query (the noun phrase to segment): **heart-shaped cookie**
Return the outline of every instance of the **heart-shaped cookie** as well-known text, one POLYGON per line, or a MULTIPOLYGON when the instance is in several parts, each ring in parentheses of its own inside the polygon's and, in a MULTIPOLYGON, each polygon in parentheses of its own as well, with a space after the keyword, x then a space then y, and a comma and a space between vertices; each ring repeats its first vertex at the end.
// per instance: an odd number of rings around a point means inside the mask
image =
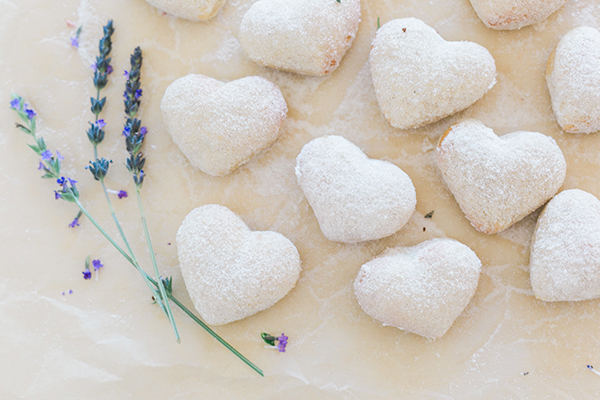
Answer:
POLYGON ((530 266, 531 282, 535 296, 543 301, 582 301, 600 297, 600 202, 594 195, 581 190, 573 189, 561 192, 549 202, 539 217, 531 247, 530 266))
POLYGON ((452 239, 432 239, 412 247, 400 247, 389 249, 376 258, 362 266, 354 283, 355 295, 361 307, 367 314, 383 323, 404 330, 429 338, 438 338, 444 335, 467 306, 476 291, 482 263, 470 248, 452 239))
POLYGON ((440 140, 437 149, 437 160, 439 168, 446 183, 467 218, 475 228, 481 232, 490 234, 499 232, 522 219, 541 206, 555 194, 563 183, 566 173, 566 162, 560 149, 552 138, 536 132, 514 132, 498 138, 492 130, 476 120, 467 120, 449 128, 440 140))
POLYGON ((191 74, 174 81, 166 90, 162 99, 161 108, 166 126, 175 143, 194 166, 213 176, 222 176, 231 172, 248 161, 256 154, 272 144, 280 134, 280 129, 287 115, 287 105, 278 87, 264 78, 253 76, 226 83, 201 75, 191 74))
POLYGON ((239 217, 226 207, 218 205, 207 205, 195 209, 189 213, 178 230, 176 238, 180 266, 186 287, 197 311, 208 324, 220 325, 244 318, 270 307, 286 295, 294 286, 301 270, 299 254, 294 245, 281 234, 274 232, 252 232, 239 217))
POLYGON ((320 76, 334 71, 340 63, 345 53, 350 47, 356 34, 360 20, 360 0, 344 0, 340 2, 333 0, 261 0, 254 3, 244 16, 240 26, 239 40, 249 58, 260 65, 301 74, 320 76))
POLYGON ((208 20, 214 17, 225 3, 225 0, 145 0, 151 5, 167 13, 177 17, 195 21, 203 21, 208 20))
POLYGON ((590 133, 600 130, 600 31, 590 27, 578 27, 568 32, 559 42, 556 48, 549 58, 547 65, 546 78, 552 101, 552 108, 559 124, 564 131, 571 133, 590 133))
POLYGON ((447 42, 433 29, 420 20, 413 18, 393 20, 383 25, 378 31, 373 41, 370 56, 370 69, 377 99, 384 116, 392 126, 403 129, 416 128, 436 121, 466 108, 481 98, 495 83, 496 70, 494 58, 483 46, 470 42, 447 42))
POLYGON ((305 145, 297 158, 296 174, 298 182, 314 212, 324 236, 329 240, 337 242, 352 243, 378 239, 391 235, 403 227, 416 209, 416 193, 410 177, 394 164, 385 161, 369 159, 358 147, 340 136, 327 136, 315 139, 305 145))
POLYGON ((540 22, 544 20, 561 7, 568 0, 471 0, 471 3, 477 14, 487 27, 499 30, 504 30, 519 29, 525 26, 540 22))

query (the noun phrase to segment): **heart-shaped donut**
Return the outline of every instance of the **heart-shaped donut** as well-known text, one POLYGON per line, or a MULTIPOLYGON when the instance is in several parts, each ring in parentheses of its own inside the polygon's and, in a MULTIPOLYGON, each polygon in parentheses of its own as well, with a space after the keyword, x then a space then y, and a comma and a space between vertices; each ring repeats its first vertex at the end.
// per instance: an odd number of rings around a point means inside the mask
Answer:
POLYGON ((500 232, 523 218, 541 206, 557 192, 566 177, 566 162, 561 150, 553 139, 540 133, 518 131, 499 137, 494 134, 493 130, 476 120, 467 120, 449 128, 440 140, 437 149, 437 161, 444 180, 467 218, 478 231, 490 234, 500 232))
POLYGON ((438 338, 444 335, 467 306, 476 291, 482 263, 470 248, 452 239, 432 239, 412 247, 397 247, 388 250, 362 266, 354 283, 355 295, 362 309, 369 315, 382 323, 429 338, 438 338))
POLYGON ((145 0, 151 5, 167 13, 177 17, 195 21, 203 21, 208 20, 214 17, 225 3, 225 0, 145 0))
POLYGON ((314 212, 324 236, 329 240, 337 242, 352 243, 378 239, 391 235, 403 227, 416 209, 416 193, 410 177, 394 164, 385 161, 369 159, 357 146, 340 136, 327 136, 315 139, 305 145, 297 158, 296 174, 298 182, 314 212))
POLYGON ((308 75, 319 76, 330 73, 335 70, 354 40, 360 20, 360 0, 343 0, 339 2, 335 0, 261 0, 254 3, 246 13, 241 23, 239 37, 241 45, 251 60, 261 65, 282 70, 308 75))
POLYGON ((519 29, 525 26, 540 22, 544 20, 561 7, 568 0, 471 0, 471 3, 477 14, 487 27, 500 30, 504 30, 519 29))
POLYGON ((179 262, 186 287, 197 311, 207 324, 220 325, 244 318, 270 307, 282 298, 294 287, 301 270, 300 258, 297 249, 287 238, 277 232, 252 232, 238 215, 222 205, 207 205, 195 209, 188 214, 179 229, 176 237, 179 262))
POLYGON ((256 154, 272 144, 280 134, 280 129, 287 116, 287 105, 278 87, 264 78, 252 76, 226 83, 201 75, 191 74, 176 80, 166 90, 161 101, 161 109, 166 126, 175 143, 194 166, 213 176, 222 176, 231 172, 248 161, 256 154))
POLYGON ((556 48, 549 58, 547 65, 546 78, 552 101, 552 108, 559 124, 564 131, 571 133, 590 133, 600 130, 600 31, 590 27, 578 27, 568 32, 559 42, 556 48))
POLYGON ((564 191, 555 196, 546 206, 538 220, 531 247, 530 266, 531 282, 535 296, 543 301, 582 301, 600 297, 600 202, 594 195, 581 190, 574 189, 564 191))
POLYGON ((482 97, 495 83, 496 70, 494 58, 483 46, 470 42, 447 42, 433 29, 420 20, 413 18, 393 20, 383 25, 377 32, 372 44, 370 55, 370 66, 373 83, 378 102, 384 116, 392 126, 403 129, 416 128, 436 121, 468 107, 482 97))

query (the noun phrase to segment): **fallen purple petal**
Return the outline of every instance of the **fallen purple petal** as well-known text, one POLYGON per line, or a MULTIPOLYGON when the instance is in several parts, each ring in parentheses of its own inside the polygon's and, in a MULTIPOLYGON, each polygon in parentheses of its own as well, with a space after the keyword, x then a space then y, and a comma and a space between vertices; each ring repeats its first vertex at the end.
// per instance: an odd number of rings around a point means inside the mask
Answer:
POLYGON ((52 157, 52 155, 51 151, 47 150, 46 150, 41 153, 42 160, 46 161, 50 161, 52 157))

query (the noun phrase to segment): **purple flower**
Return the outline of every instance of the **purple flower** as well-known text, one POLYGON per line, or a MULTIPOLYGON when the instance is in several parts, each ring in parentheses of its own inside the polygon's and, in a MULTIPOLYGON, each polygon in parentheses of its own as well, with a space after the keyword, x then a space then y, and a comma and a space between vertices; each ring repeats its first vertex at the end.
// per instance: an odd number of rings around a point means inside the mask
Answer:
POLYGON ((145 136, 147 133, 147 129, 146 127, 142 127, 140 130, 140 132, 139 132, 141 136, 145 136))
POLYGON ((57 179, 57 184, 62 185, 60 186, 64 186, 66 182, 66 178, 64 177, 60 177, 62 178, 57 179))
POLYGON ((47 150, 46 150, 41 153, 42 160, 46 161, 50 161, 52 157, 52 155, 51 151, 47 150))
POLYGON ((62 196, 58 191, 55 191, 55 199, 59 199, 63 197, 62 196))
POLYGON ((92 261, 92 264, 95 270, 97 270, 102 267, 103 267, 101 260, 97 259, 96 259, 92 261))
POLYGON ((73 292, 73 290, 69 290, 69 294, 72 294, 73 292))
POLYGON ((124 72, 124 76, 128 78, 129 78, 129 73, 126 69, 124 72))
POLYGON ((73 186, 78 182, 70 178, 67 178, 71 186, 73 186))
POLYGON ((135 93, 135 100, 139 100, 139 99, 142 95, 142 89, 137 89, 135 93))
POLYGON ((122 190, 121 189, 118 193, 118 197, 119 199, 126 198, 128 197, 128 193, 126 191, 122 190))
POLYGON ((109 75, 114 71, 113 67, 109 64, 107 67, 107 71, 106 71, 109 75))
POLYGON ((68 226, 72 228, 77 227, 75 226, 80 226, 79 222, 79 218, 77 216, 68 226))
POLYGON ((106 125, 105 121, 102 119, 99 120, 95 122, 97 126, 101 129, 103 129, 106 125))
POLYGON ((32 109, 26 109, 27 116, 31 121, 37 114, 32 109))
POLYGON ((71 45, 72 47, 77 48, 79 47, 79 38, 77 37, 72 37, 71 39, 70 37, 71 45))
POLYGON ((45 168, 44 164, 40 161, 39 163, 38 170, 40 170, 45 169, 45 168))
POLYGON ((123 136, 128 137, 129 137, 131 130, 132 129, 128 126, 125 126, 123 132, 123 136))
POLYGON ((63 160, 64 158, 57 150, 56 152, 57 157, 59 160, 63 160))
POLYGON ((83 276, 85 280, 90 279, 92 275, 90 270, 88 269, 87 269, 82 272, 83 274, 83 276))
POLYGON ((89 67, 94 70, 94 73, 97 69, 97 63, 95 62, 89 67))
POLYGON ((278 342, 278 348, 279 352, 285 352, 286 347, 288 342, 288 337, 283 333, 277 338, 278 342))
POLYGON ((16 97, 18 98, 14 98, 10 103, 10 106, 11 108, 16 110, 20 105, 20 98, 16 97))

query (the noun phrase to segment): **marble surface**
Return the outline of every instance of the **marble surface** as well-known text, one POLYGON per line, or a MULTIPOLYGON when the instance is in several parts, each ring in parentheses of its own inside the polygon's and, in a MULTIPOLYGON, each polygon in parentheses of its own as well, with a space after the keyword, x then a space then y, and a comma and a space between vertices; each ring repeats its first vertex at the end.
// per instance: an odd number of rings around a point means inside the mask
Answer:
MULTIPOLYGON (((4 255, 0 271, 0 398, 5 399, 234 399, 484 399, 588 399, 600 396, 600 377, 585 369, 587 364, 600 366, 600 300, 547 304, 534 298, 529 279, 529 243, 537 213, 497 236, 477 233, 464 217, 437 170, 434 151, 438 138, 450 125, 469 117, 477 118, 501 135, 517 130, 535 130, 555 138, 567 158, 567 177, 562 189, 580 188, 600 197, 598 134, 580 135, 564 134, 554 119, 544 77, 546 60, 561 36, 577 25, 600 27, 600 7, 595 0, 571 0, 545 22, 516 31, 497 32, 484 27, 467 0, 362 0, 362 20, 355 42, 333 75, 322 78, 305 77, 259 67, 245 56, 238 40, 239 23, 253 0, 228 0, 218 16, 209 22, 191 22, 164 15, 142 0, 66 0, 58 3, 39 0, 0 0, 0 97, 6 106, 0 108, 0 251, 4 255), (243 364, 178 310, 174 313, 183 340, 177 345, 167 319, 152 302, 149 291, 138 275, 85 218, 75 230, 67 226, 77 212, 72 204, 54 200, 55 182, 40 179, 37 156, 26 145, 28 137, 14 128, 16 114, 8 108, 11 91, 23 96, 38 113, 39 132, 51 148, 65 156, 63 171, 79 181, 83 203, 111 234, 117 234, 100 188, 84 168, 94 154, 84 132, 90 119, 89 97, 95 94, 91 68, 104 23, 114 19, 113 73, 107 87, 107 137, 99 149, 100 155, 114 160, 106 182, 110 189, 134 191, 123 163, 126 155, 122 138, 124 70, 129 68, 129 55, 138 44, 144 53, 142 118, 149 131, 145 146, 147 178, 142 192, 161 273, 174 276, 174 293, 191 307, 178 267, 175 233, 188 212, 202 204, 219 203, 237 212, 252 229, 280 231, 297 246, 304 267, 296 287, 273 308, 215 330, 265 371, 264 379, 243 364), (375 98, 368 67, 368 53, 378 23, 409 16, 421 18, 448 40, 472 40, 486 47, 496 59, 498 83, 479 101, 465 111, 418 130, 404 131, 392 128, 382 117, 375 98), (259 74, 280 87, 290 110, 279 141, 234 173, 217 179, 192 168, 165 130, 159 107, 163 92, 172 81, 191 72, 226 81, 259 74), (453 237, 472 248, 484 264, 475 298, 445 336, 434 341, 379 324, 361 310, 351 288, 359 267, 389 246, 415 244, 433 237, 453 237), (387 160, 401 167, 413 180, 417 193, 417 212, 400 232, 381 240, 351 246, 326 241, 294 175, 295 157, 310 139, 329 134, 339 134, 361 147, 369 157, 387 160), (259 336, 262 331, 289 336, 289 347, 284 355, 265 347, 259 336), (104 261, 98 279, 81 279, 86 256, 104 261), (67 19, 82 27, 79 50, 69 44, 76 30, 67 25, 67 19), (422 217, 433 210, 432 219, 422 217)), ((150 272, 150 263, 134 196, 121 200, 114 198, 116 211, 141 262, 150 272)))

